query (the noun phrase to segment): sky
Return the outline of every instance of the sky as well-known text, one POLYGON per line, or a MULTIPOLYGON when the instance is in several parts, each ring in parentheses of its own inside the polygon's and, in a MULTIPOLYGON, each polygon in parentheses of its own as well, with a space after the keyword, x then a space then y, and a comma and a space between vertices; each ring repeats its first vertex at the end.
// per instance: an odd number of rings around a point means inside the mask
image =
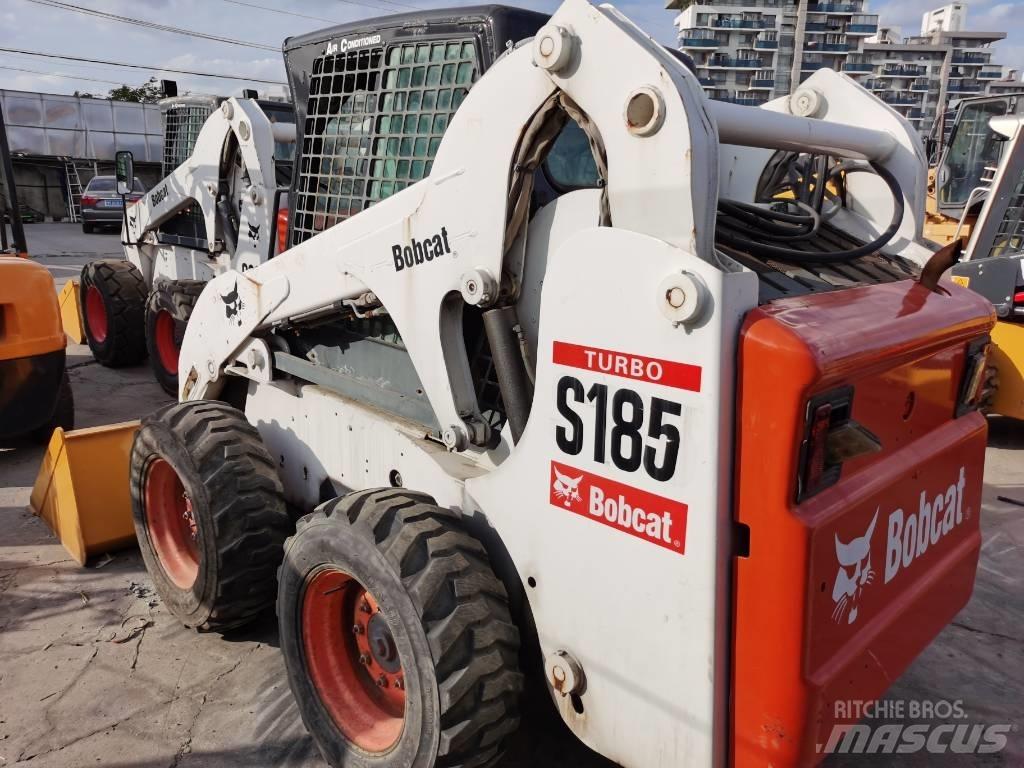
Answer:
MULTIPOLYGON (((471 5, 480 0, 61 0, 74 5, 268 46, 276 50, 264 50, 202 39, 125 24, 27 0, 0 0, 0 48, 12 48, 142 64, 285 81, 280 46, 284 38, 341 23, 419 8, 471 5), (257 9, 254 4, 284 12, 257 9)), ((0 51, 0 88, 61 93, 85 92, 101 96, 120 84, 137 85, 159 73, 50 59, 0 51)), ((1008 32, 1008 39, 998 44, 996 62, 1024 70, 1024 2, 1020 0, 968 0, 968 28, 1008 32)), ((664 11, 664 0, 618 0, 617 7, 655 38, 670 45, 674 42, 673 12, 664 11)), ((936 6, 940 0, 873 0, 868 11, 881 14, 883 24, 900 26, 904 35, 918 34, 922 12, 936 6)), ((230 96, 251 85, 238 80, 199 78, 187 75, 163 73, 179 83, 179 91, 230 96)), ((510 3, 551 13, 558 5, 558 0, 505 0, 510 3)), ((282 92, 281 86, 257 84, 260 94, 282 92)))

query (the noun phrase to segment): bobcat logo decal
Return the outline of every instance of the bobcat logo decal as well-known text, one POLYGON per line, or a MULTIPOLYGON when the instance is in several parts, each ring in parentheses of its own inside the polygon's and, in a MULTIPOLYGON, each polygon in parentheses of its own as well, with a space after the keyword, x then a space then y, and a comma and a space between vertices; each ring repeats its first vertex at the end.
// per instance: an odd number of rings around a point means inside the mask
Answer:
POLYGON ((556 497, 560 499, 567 508, 574 502, 582 500, 579 490, 579 486, 583 478, 582 475, 575 478, 571 478, 554 469, 556 480, 553 486, 553 490, 556 497))
POLYGON ((259 233, 260 225, 256 225, 248 224, 248 232, 250 240, 254 247, 259 240, 259 233))
POLYGON ((225 313, 227 319, 236 318, 237 325, 241 326, 242 322, 239 312, 245 307, 239 296, 238 289, 238 285, 236 280, 234 288, 229 294, 220 296, 225 305, 225 313))
POLYGON ((878 509, 864 535, 845 544, 835 535, 836 554, 839 566, 831 597, 835 604, 832 614, 833 621, 841 624, 845 615, 847 625, 854 623, 858 617, 859 600, 864 588, 874 580, 875 573, 871 565, 871 540, 878 516, 878 509))

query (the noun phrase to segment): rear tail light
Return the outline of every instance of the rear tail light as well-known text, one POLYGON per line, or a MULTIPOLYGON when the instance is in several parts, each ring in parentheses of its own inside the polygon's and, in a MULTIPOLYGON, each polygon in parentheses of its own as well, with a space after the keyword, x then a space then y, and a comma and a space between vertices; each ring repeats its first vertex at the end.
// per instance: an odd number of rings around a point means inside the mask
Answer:
POLYGON ((1014 294, 1013 301, 1014 306, 1024 306, 1024 291, 1018 291, 1014 294))
POLYGON ((98 202, 98 198, 92 196, 86 195, 81 196, 81 204, 88 206, 94 205, 98 202))
POLYGON ((878 438, 851 418, 854 389, 850 387, 843 387, 815 397, 808 403, 806 419, 805 438, 802 444, 797 482, 797 503, 837 483, 841 475, 843 463, 859 456, 879 451, 882 447, 878 438))
POLYGON ((277 252, 281 253, 287 250, 289 209, 287 208, 279 208, 277 215, 277 252))
POLYGON ((985 389, 984 385, 987 377, 988 357, 990 346, 990 342, 988 337, 973 340, 968 346, 966 352, 966 359, 963 376, 961 381, 955 416, 959 417, 965 414, 978 409, 981 405, 985 389))

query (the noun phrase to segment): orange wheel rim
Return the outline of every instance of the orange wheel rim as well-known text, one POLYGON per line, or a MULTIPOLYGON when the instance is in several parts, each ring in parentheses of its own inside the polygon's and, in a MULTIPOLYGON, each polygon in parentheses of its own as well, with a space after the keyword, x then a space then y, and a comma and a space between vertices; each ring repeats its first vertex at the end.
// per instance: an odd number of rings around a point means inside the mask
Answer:
POLYGON ((180 347, 180 340, 176 338, 176 322, 172 315, 166 310, 159 310, 155 322, 154 339, 157 352, 161 366, 167 373, 176 375, 178 371, 178 363, 180 347))
POLYGON ((405 674, 391 630, 374 597, 356 579, 336 568, 326 568, 318 572, 307 582, 302 603, 301 623, 304 653, 310 680, 328 714, 346 739, 362 750, 373 753, 385 752, 397 742, 404 728, 406 697, 405 674))
POLYGON ((199 568, 198 529, 193 512, 191 499, 187 495, 178 475, 167 461, 156 457, 147 468, 144 492, 145 512, 150 540, 163 569, 172 582, 181 589, 188 589, 195 583, 199 568))
POLYGON ((91 337, 100 344, 106 340, 108 333, 108 321, 106 309, 102 295, 96 286, 90 285, 86 292, 86 319, 91 337))

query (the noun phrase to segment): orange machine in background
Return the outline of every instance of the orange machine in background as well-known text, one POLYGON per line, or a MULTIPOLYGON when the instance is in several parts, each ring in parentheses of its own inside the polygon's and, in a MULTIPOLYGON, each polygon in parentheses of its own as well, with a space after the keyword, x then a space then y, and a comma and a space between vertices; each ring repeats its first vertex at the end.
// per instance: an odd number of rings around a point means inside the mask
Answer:
POLYGON ((7 441, 25 437, 41 442, 47 441, 56 426, 72 429, 74 419, 73 397, 65 366, 66 339, 62 326, 60 309, 51 276, 44 267, 21 258, 0 257, 0 440, 7 441))

